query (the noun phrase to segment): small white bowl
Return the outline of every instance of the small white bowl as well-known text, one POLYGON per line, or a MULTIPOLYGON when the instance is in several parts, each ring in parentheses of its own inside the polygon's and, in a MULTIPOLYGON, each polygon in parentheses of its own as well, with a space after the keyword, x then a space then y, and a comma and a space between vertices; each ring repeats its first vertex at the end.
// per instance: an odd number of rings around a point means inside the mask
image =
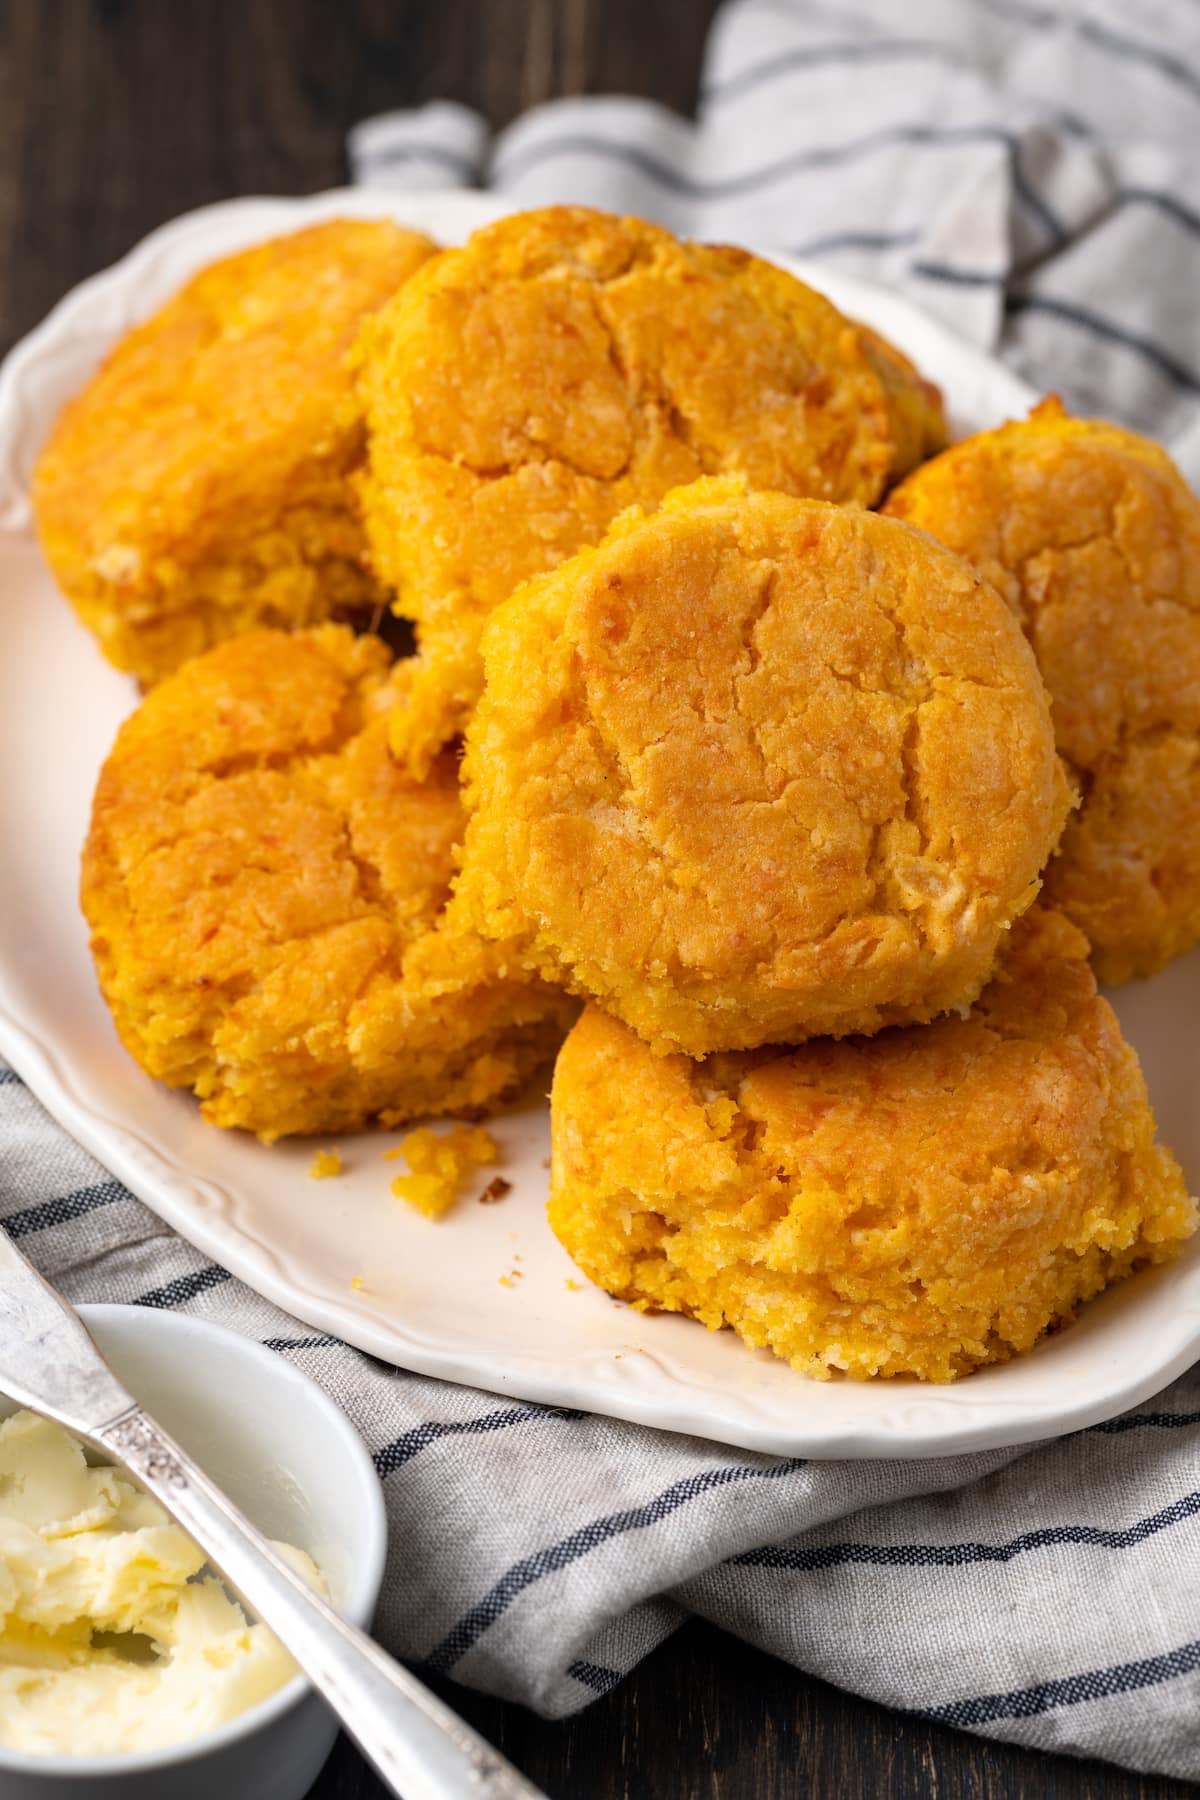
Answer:
MULTIPOLYGON (((78 1310, 118 1377, 266 1535, 295 1544, 313 1557, 325 1576, 332 1601, 355 1625, 370 1627, 382 1580, 386 1545, 386 1518, 380 1481, 362 1441, 343 1413, 321 1390, 276 1353, 234 1333, 185 1316, 132 1306, 91 1305, 78 1310)), ((120 1756, 50 1756, 0 1750, 0 1794, 9 1800, 163 1800, 301 1800, 315 1780, 337 1734, 336 1720, 299 1675, 269 1698, 213 1732, 170 1748, 120 1756)), ((17 1409, 0 1397, 0 1418, 17 1409)))

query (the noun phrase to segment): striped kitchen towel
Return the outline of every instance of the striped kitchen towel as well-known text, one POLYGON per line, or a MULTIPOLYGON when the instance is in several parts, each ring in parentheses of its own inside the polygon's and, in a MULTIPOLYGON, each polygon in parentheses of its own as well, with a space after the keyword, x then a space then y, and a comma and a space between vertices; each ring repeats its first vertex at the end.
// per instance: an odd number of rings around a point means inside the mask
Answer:
MULTIPOLYGON (((16 1076, 0 1069, 0 1217, 25 1250, 73 1298, 182 1308, 261 1338, 324 1384, 365 1435, 384 1480, 393 1531, 379 1635, 411 1662, 561 1716, 609 1689, 689 1614, 700 1614, 799 1666, 871 1698, 993 1736, 1200 1780, 1200 1370, 1126 1417, 1035 1449, 913 1463, 819 1463, 760 1456, 551 1407, 525 1405, 389 1369, 280 1313, 174 1235, 51 1122, 16 1076)), ((476 117, 449 105, 368 122, 351 143, 358 178, 403 186, 488 183, 515 201, 581 200, 641 212, 696 235, 773 244, 882 279, 1005 356, 1033 383, 1162 435, 1200 478, 1200 311, 1190 304, 1190 279, 1200 268, 1200 218, 1190 202, 1200 150, 1200 11, 1191 0, 1044 5, 1022 0, 738 0, 717 15, 697 124, 630 100, 571 101, 539 109, 492 142, 476 117)))

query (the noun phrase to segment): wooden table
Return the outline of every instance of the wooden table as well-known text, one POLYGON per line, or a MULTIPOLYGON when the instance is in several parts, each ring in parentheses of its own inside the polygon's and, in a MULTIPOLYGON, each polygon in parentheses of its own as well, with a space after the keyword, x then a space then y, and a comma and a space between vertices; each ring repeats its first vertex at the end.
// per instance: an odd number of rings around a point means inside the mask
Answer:
MULTIPOLYGON (((589 91, 646 93, 685 111, 693 102, 710 0, 188 0, 0 0, 0 351, 33 325, 70 285, 119 256, 150 229, 185 209, 235 194, 311 192, 345 180, 344 138, 353 121, 388 108, 446 96, 479 108, 497 125, 548 96, 589 91)), ((699 1623, 683 1630, 612 1694, 566 1724, 547 1724, 526 1711, 446 1686, 453 1703, 557 1800, 616 1800, 616 1796, 761 1800, 800 1795, 829 1800, 902 1795, 1166 1800, 1198 1789, 1000 1747, 901 1717, 827 1687, 699 1623)), ((384 1791, 343 1741, 315 1790, 316 1800, 365 1800, 384 1791)))

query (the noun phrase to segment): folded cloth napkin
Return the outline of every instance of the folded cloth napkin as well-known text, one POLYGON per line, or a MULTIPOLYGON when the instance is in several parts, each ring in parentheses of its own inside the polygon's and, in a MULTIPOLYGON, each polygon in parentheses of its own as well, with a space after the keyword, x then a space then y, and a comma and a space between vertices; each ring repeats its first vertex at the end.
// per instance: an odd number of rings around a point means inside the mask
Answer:
MULTIPOLYGON (((1126 1417, 1034 1449, 910 1463, 825 1463, 766 1457, 554 1408, 526 1405, 392 1370, 280 1313, 174 1235, 50 1121, 13 1072, 0 1070, 0 1218, 34 1260, 71 1298, 181 1308, 261 1338, 325 1385, 363 1432, 384 1478, 393 1535, 378 1634, 405 1659, 559 1717, 606 1691, 692 1612, 859 1694, 989 1735, 1184 1777, 1200 1776, 1200 1370, 1126 1417)), ((1188 277, 1200 272, 1200 217, 1187 206, 1200 110, 1200 18, 1189 0, 1053 8, 1017 0, 740 1, 717 16, 696 126, 631 100, 571 101, 538 109, 490 144, 478 118, 445 105, 367 123, 351 149, 359 178, 409 187, 484 180, 521 203, 571 199, 636 210, 698 235, 773 243, 879 277, 1007 357, 1036 384, 1169 437, 1179 455, 1200 448, 1200 316, 1186 302, 1188 277)))

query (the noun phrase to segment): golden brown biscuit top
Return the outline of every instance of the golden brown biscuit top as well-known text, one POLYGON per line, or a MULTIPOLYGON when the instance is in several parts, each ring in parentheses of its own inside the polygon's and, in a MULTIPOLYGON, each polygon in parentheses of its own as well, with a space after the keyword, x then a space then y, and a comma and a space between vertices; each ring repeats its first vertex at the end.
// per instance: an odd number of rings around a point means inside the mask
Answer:
POLYGON ((965 440, 916 472, 888 499, 886 511, 927 531, 972 562, 1006 598, 1022 622, 1051 695, 1060 749, 1080 769, 1089 770, 1125 738, 1165 727, 1195 734, 1200 728, 1200 505, 1165 452, 1149 440, 1105 422, 1068 418, 1057 399, 1041 404, 1029 419, 965 440))
MULTIPOLYGON (((372 433, 375 474, 384 486, 402 473, 392 458, 433 457, 488 481, 528 474, 512 488, 517 510, 542 508, 544 532, 564 555, 597 536, 604 525, 572 535, 554 522, 558 491, 532 479, 532 470, 551 468, 587 482, 621 486, 612 506, 656 501, 670 488, 702 475, 736 471, 757 487, 870 504, 941 429, 938 397, 897 352, 861 330, 795 276, 742 250, 681 242, 659 226, 580 208, 556 207, 513 216, 476 233, 462 249, 445 252, 378 316, 364 335, 362 389, 372 433), (927 409, 927 430, 898 415, 911 404, 927 409)), ((493 591, 479 546, 467 585, 489 606, 511 590, 493 591)), ((546 566, 529 544, 523 576, 546 566)))
POLYGON ((414 324, 421 329, 420 363, 407 394, 414 439, 420 447, 484 472, 555 459, 598 479, 614 481, 649 450, 647 422, 691 453, 700 474, 736 468, 754 484, 834 498, 874 498, 889 463, 887 407, 854 328, 827 301, 784 272, 742 251, 681 243, 660 227, 576 209, 553 209, 500 222, 476 235, 464 250, 446 254, 379 331, 394 329, 398 346, 414 324))
MULTIPOLYGON (((469 769, 479 813, 469 828, 462 893, 495 930, 526 931, 575 971, 583 988, 623 1008, 611 985, 627 977, 631 1008, 642 986, 681 986, 711 997, 710 1036, 676 1038, 691 1053, 783 1036, 807 1023, 807 1029, 875 1029, 879 1002, 940 1010, 985 976, 998 931, 1027 904, 1067 805, 1042 686, 1022 635, 1002 602, 964 563, 923 537, 874 514, 711 482, 674 494, 656 516, 622 520, 603 545, 527 586, 493 616, 483 640, 488 683, 469 738, 469 769)), ((655 1041, 654 1025, 623 1012, 655 1041)))
POLYGON ((351 384, 345 358, 365 315, 381 305, 437 248, 428 238, 384 220, 340 219, 270 240, 202 270, 165 306, 121 340, 83 391, 64 409, 34 474, 39 525, 49 540, 71 533, 107 579, 121 581, 120 555, 146 558, 188 533, 181 554, 198 562, 205 544, 230 529, 227 514, 254 490, 282 487, 305 459, 330 454, 344 425, 351 384))
POLYGON ((316 983, 325 958, 333 981, 345 928, 375 920, 399 953, 408 940, 430 925, 446 899, 462 820, 455 756, 446 753, 421 785, 408 778, 386 751, 387 713, 403 675, 402 664, 389 676, 389 654, 379 640, 329 625, 304 634, 249 633, 194 661, 155 689, 123 726, 98 783, 83 873, 85 904, 95 933, 129 940, 145 968, 160 968, 172 984, 220 985, 235 998, 239 983, 262 983, 280 957, 302 942, 309 979, 316 983))

